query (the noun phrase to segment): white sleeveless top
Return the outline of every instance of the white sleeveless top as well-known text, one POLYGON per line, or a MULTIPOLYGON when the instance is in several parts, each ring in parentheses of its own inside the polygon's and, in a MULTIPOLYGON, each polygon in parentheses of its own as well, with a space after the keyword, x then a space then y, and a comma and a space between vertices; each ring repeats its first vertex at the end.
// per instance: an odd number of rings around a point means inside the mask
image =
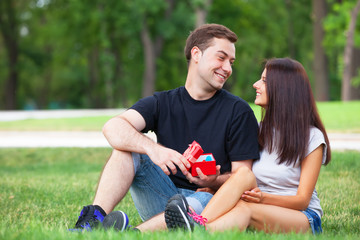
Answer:
MULTIPOLYGON (((265 148, 260 154, 260 159, 254 162, 252 169, 256 177, 257 183, 261 191, 272 194, 287 196, 296 195, 299 184, 301 168, 299 160, 295 166, 295 168, 291 163, 288 167, 285 163, 281 164, 278 164, 278 156, 275 150, 270 154, 265 148)), ((307 156, 319 146, 324 143, 322 164, 324 164, 326 159, 326 152, 327 148, 323 134, 319 129, 312 127, 310 131, 308 151, 306 155, 307 156)), ((323 213, 316 190, 314 189, 308 208, 312 209, 314 211, 321 217, 323 213)))

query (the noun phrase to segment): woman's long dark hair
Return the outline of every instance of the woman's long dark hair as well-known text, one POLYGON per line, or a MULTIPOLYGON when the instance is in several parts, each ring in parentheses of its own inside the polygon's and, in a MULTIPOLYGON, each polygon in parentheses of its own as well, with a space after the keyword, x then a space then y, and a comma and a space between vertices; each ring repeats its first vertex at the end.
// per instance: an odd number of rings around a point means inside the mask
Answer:
POLYGON ((268 99, 268 104, 267 109, 263 109, 262 116, 262 121, 259 132, 259 139, 260 149, 268 148, 268 152, 276 151, 279 155, 279 163, 291 164, 295 165, 298 160, 302 161, 306 156, 309 138, 309 131, 312 126, 316 127, 323 133, 327 147, 326 158, 325 165, 329 163, 331 158, 331 154, 329 140, 322 122, 319 116, 308 77, 305 70, 302 65, 298 62, 289 58, 275 58, 267 61, 265 65, 266 71, 266 88, 268 99))

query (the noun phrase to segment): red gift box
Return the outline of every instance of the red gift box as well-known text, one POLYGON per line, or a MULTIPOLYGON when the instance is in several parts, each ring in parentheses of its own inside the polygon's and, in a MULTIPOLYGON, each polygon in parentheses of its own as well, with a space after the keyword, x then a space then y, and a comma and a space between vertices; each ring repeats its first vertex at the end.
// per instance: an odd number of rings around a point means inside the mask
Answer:
POLYGON ((211 153, 207 154, 204 154, 199 157, 197 161, 193 164, 191 168, 191 173, 193 177, 198 176, 197 171, 196 173, 196 168, 199 167, 203 174, 206 175, 215 175, 216 173, 216 163, 215 159, 211 153))
MULTIPOLYGON (((186 151, 183 154, 183 156, 188 160, 191 165, 193 165, 204 151, 203 150, 199 144, 195 141, 193 141, 192 144, 190 144, 186 151)), ((187 170, 189 170, 188 168, 187 170)))

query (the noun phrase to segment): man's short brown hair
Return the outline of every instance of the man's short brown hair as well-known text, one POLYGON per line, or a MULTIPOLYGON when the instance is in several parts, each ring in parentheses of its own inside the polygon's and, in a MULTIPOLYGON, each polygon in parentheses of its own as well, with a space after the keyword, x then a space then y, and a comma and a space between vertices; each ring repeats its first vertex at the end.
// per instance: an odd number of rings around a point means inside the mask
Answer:
POLYGON ((191 49, 195 46, 197 46, 202 52, 207 49, 210 45, 212 41, 213 38, 228 39, 230 42, 235 43, 238 39, 237 35, 228 28, 222 25, 218 24, 205 24, 197 28, 192 32, 190 34, 186 42, 186 45, 184 50, 185 54, 188 64, 190 63, 191 57, 191 49))

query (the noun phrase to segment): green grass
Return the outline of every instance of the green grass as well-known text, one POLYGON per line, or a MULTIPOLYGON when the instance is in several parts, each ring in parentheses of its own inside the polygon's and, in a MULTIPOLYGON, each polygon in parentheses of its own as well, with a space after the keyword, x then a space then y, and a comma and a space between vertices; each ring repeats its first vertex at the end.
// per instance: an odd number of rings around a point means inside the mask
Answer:
POLYGON ((103 126, 112 116, 99 116, 95 117, 90 117, 70 118, 48 119, 32 119, 20 120, 12 121, 0 122, 0 131, 101 131, 103 126))
MULTIPOLYGON (((97 231, 82 233, 70 233, 66 229, 73 226, 82 207, 92 202, 97 183, 102 167, 111 153, 111 148, 38 148, 36 149, 0 149, 0 239, 140 239, 239 239, 315 239, 311 234, 302 235, 290 234, 268 234, 250 231, 242 233, 237 231, 228 231, 224 233, 209 233, 198 230, 193 234, 178 232, 162 232, 138 234, 130 232, 122 233, 97 231)), ((315 238, 317 239, 360 239, 360 233, 360 185, 359 181, 360 171, 360 152, 334 152, 332 162, 321 170, 317 188, 325 214, 323 218, 323 224, 324 234, 315 238)), ((125 211, 129 215, 132 226, 140 223, 140 219, 129 195, 115 208, 125 211)))
MULTIPOLYGON (((360 133, 360 101, 354 101, 350 102, 318 102, 317 105, 319 112, 321 118, 328 132, 335 132, 356 133, 360 133)), ((258 120, 260 119, 261 113, 261 108, 254 104, 250 104, 258 120)))
MULTIPOLYGON (((66 118, 58 119, 31 119, 14 121, 0 122, 0 131, 63 131, 101 131, 102 127, 112 116, 100 116, 98 117, 66 118)), ((328 132, 349 132, 360 133, 360 101, 356 101, 352 102, 320 102, 317 104, 322 119, 328 132)), ((259 106, 250 103, 258 120, 260 120, 261 111, 259 106)))
POLYGON ((326 128, 330 131, 351 132, 355 132, 360 133, 360 101, 356 101, 352 102, 322 102, 317 104, 319 109, 320 115, 324 122, 326 128))

